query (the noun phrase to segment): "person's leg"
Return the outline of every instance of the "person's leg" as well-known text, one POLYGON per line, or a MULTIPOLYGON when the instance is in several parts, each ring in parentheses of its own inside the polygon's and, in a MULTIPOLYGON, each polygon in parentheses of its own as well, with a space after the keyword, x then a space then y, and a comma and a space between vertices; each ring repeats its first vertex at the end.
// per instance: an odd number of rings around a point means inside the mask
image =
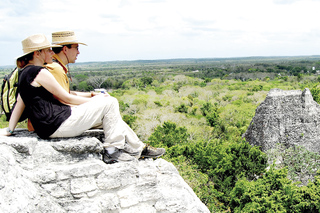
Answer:
POLYGON ((62 137, 72 137, 80 135, 85 131, 94 127, 100 126, 104 129, 105 137, 105 141, 103 144, 104 148, 109 151, 108 156, 112 158, 109 162, 113 162, 116 157, 117 160, 124 161, 133 160, 133 157, 130 156, 122 151, 126 143, 129 143, 133 148, 131 149, 129 154, 135 156, 136 158, 140 157, 144 145, 132 130, 122 119, 120 113, 117 99, 110 97, 96 96, 86 103, 72 108, 71 116, 59 127, 57 131, 50 136, 51 138, 62 137))
POLYGON ((98 104, 99 100, 100 99, 94 98, 93 98, 88 102, 84 104, 77 106, 71 108, 71 114, 69 118, 63 122, 59 128, 50 136, 50 138, 65 137, 72 137, 80 135, 85 131, 93 127, 94 126, 102 125, 102 120, 104 116, 104 109, 109 107, 101 104, 98 104))
POLYGON ((119 109, 119 104, 116 98, 112 99, 115 103, 111 105, 109 110, 115 113, 106 113, 103 119, 103 128, 105 132, 105 138, 104 147, 107 149, 114 146, 137 158, 144 157, 149 158, 147 157, 156 158, 161 156, 165 153, 165 149, 161 148, 155 148, 142 142, 137 136, 135 132, 123 121, 119 109), (117 144, 117 146, 114 145, 117 144))
POLYGON ((116 98, 111 97, 109 98, 102 98, 98 104, 108 105, 108 109, 104 114, 102 121, 102 125, 105 135, 105 140, 103 146, 106 148, 111 146, 120 149, 124 149, 128 145, 130 146, 133 153, 140 153, 145 145, 137 136, 133 130, 123 121, 119 109, 119 104, 116 98))
POLYGON ((114 150, 117 151, 122 150, 134 157, 139 158, 142 152, 143 157, 158 157, 164 154, 165 150, 163 149, 156 149, 143 143, 137 136, 133 130, 123 121, 119 109, 119 104, 116 98, 112 97, 95 96, 89 102, 72 108, 71 116, 64 122, 62 124, 55 133, 50 136, 51 138, 60 137, 72 137, 80 135, 85 131, 94 127, 102 126, 105 134, 105 140, 103 144, 104 148, 113 156, 119 158, 119 152, 112 155, 114 150))

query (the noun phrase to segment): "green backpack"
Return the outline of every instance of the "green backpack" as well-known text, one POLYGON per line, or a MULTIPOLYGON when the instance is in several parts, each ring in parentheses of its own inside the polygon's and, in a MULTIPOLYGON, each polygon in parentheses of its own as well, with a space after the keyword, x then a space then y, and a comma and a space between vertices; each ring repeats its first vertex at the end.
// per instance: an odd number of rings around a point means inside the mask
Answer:
MULTIPOLYGON (((12 72, 4 77, 1 89, 1 105, 2 109, 6 116, 6 120, 9 121, 12 112, 14 108, 17 101, 18 93, 17 94, 18 83, 19 77, 22 71, 22 70, 16 67, 12 72)), ((23 113, 19 120, 19 122, 24 120, 27 118, 25 114, 26 113, 23 113)))

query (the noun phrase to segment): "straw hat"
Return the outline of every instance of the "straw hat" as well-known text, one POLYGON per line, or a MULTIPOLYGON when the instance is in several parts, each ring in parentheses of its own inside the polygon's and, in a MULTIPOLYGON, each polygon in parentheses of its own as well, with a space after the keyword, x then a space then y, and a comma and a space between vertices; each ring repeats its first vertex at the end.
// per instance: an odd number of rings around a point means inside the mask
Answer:
POLYGON ((72 31, 63 31, 59 32, 56 32, 52 33, 52 44, 64 45, 73 44, 80 44, 88 46, 87 45, 87 44, 80 42, 77 39, 74 32, 72 31))
POLYGON ((22 41, 23 55, 22 55, 16 58, 18 59, 32 52, 40 50, 47 48, 56 47, 62 47, 59 45, 52 45, 49 41, 44 34, 37 34, 30 36, 25 39, 22 41))

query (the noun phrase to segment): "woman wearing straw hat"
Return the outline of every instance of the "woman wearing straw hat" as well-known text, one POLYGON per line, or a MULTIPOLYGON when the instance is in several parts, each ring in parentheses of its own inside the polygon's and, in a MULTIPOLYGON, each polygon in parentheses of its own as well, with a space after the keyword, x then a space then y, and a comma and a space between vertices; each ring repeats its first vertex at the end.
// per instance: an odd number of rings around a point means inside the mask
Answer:
MULTIPOLYGON (((135 149, 140 150, 135 157, 123 151, 126 141, 140 141, 136 134, 132 130, 122 119, 119 110, 118 100, 110 96, 106 97, 102 94, 89 99, 79 96, 71 95, 62 88, 52 75, 43 65, 47 63, 52 63, 52 57, 53 53, 51 48, 58 45, 52 45, 43 34, 37 34, 29 37, 22 41, 23 55, 17 58, 17 63, 18 67, 23 69, 19 80, 19 84, 18 88, 19 92, 16 105, 9 122, 9 127, 1 134, 8 136, 12 134, 23 111, 26 110, 28 116, 37 134, 42 138, 73 137, 79 135, 94 126, 102 125, 105 135, 105 141, 102 145, 109 150, 104 153, 104 161, 108 163, 132 161, 144 154, 144 143, 136 143, 142 146, 135 149), (77 105, 72 108, 71 105, 77 105)), ((159 148, 147 151, 162 156, 166 150, 159 148)))

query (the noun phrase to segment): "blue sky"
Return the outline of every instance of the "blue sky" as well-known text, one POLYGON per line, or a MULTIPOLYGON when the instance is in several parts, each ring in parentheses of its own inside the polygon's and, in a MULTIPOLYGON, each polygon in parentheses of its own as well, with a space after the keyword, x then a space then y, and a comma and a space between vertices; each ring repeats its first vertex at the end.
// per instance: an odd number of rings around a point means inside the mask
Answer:
POLYGON ((14 65, 16 57, 22 54, 21 41, 29 35, 43 33, 51 40, 51 33, 56 31, 71 30, 75 31, 79 40, 89 45, 80 47, 78 62, 151 59, 192 58, 211 58, 230 57, 320 55, 320 25, 319 16, 320 0, 200 0, 86 0, 0 0, 0 66, 7 65, 14 65))

